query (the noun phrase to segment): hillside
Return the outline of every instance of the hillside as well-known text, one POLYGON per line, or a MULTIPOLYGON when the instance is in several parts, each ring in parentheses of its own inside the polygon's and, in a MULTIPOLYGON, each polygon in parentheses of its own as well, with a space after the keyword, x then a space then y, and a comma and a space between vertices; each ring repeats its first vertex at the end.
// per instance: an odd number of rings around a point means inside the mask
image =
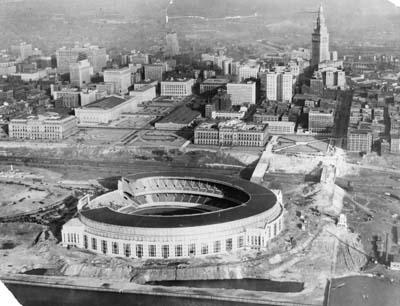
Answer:
MULTIPOLYGON (((108 47, 145 48, 156 45, 162 40, 165 29, 165 11, 170 0, 68 0, 29 0, 13 2, 0 0, 0 48, 7 48, 11 43, 23 40, 36 42, 39 47, 52 50, 60 46, 70 44, 76 41, 88 41, 108 47), (112 19, 113 23, 103 21, 112 19)), ((252 0, 251 2, 239 0, 174 0, 167 11, 170 18, 170 27, 174 28, 181 36, 193 37, 199 40, 207 39, 206 35, 200 35, 201 31, 217 31, 215 39, 233 41, 267 39, 278 43, 303 44, 307 42, 315 20, 315 14, 319 6, 320 0, 252 0), (231 20, 216 20, 212 18, 221 18, 229 16, 250 16, 257 13, 256 17, 231 20), (180 18, 176 16, 201 16, 207 19, 180 18)), ((332 1, 324 0, 324 5, 328 26, 334 40, 352 42, 356 39, 382 42, 399 42, 400 10, 387 0, 338 0, 332 1)))

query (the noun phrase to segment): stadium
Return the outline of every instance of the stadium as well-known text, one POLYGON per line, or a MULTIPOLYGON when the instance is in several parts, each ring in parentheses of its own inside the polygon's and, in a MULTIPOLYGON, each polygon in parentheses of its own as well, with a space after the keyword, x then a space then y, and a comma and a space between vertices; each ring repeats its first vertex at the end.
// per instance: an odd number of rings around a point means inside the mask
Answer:
POLYGON ((118 184, 118 189, 90 200, 88 195, 80 200, 78 206, 78 217, 70 220, 62 227, 62 244, 66 247, 76 247, 111 256, 152 259, 173 259, 187 257, 200 257, 224 254, 245 249, 267 249, 271 240, 278 236, 283 229, 283 210, 281 191, 272 191, 248 181, 230 177, 186 171, 170 172, 143 173, 121 178, 118 184))

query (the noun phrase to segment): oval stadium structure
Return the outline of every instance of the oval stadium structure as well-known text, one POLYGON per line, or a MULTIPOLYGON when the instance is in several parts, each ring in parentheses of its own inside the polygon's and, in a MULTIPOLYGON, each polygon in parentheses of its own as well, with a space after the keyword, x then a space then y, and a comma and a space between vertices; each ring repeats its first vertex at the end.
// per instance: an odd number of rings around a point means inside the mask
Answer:
POLYGON ((250 248, 267 249, 270 240, 276 237, 283 229, 283 210, 281 193, 269 190, 259 185, 241 179, 209 174, 170 172, 144 173, 122 178, 118 183, 118 189, 98 197, 90 201, 88 197, 81 199, 78 206, 79 215, 65 224, 62 229, 62 242, 64 246, 72 246, 111 256, 121 256, 135 258, 146 258, 161 259, 217 255, 250 248))

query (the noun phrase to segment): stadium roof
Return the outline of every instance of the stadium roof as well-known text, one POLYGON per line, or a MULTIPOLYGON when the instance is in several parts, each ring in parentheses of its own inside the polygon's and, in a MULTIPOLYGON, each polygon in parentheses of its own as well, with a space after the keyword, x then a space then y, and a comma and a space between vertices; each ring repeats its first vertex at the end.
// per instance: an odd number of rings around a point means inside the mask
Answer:
POLYGON ((231 208, 192 215, 176 216, 150 216, 120 213, 107 207, 93 209, 80 212, 82 216, 94 221, 111 225, 132 227, 149 228, 171 228, 188 227, 203 226, 235 221, 260 214, 270 209, 276 204, 277 198, 273 192, 257 184, 242 179, 210 174, 205 175, 185 168, 183 171, 173 171, 146 173, 140 173, 126 178, 129 180, 135 180, 148 177, 168 177, 184 179, 192 179, 205 181, 209 181, 232 187, 245 192, 249 195, 249 200, 245 203, 231 208))

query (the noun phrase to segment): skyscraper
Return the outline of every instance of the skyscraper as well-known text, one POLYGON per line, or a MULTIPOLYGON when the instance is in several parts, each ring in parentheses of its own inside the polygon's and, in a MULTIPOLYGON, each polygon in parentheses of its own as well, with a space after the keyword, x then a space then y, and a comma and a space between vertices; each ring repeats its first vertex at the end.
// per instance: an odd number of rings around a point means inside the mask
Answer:
POLYGON ((278 74, 274 72, 268 72, 266 75, 266 96, 267 100, 270 100, 275 101, 279 98, 277 96, 278 78, 278 74))
POLYGON ((292 100, 293 92, 293 75, 290 73, 283 73, 279 75, 278 80, 278 94, 277 92, 278 101, 289 102, 292 100))
POLYGON ((267 72, 265 78, 265 86, 266 96, 267 100, 287 102, 291 101, 293 94, 293 75, 289 72, 285 72, 279 73, 274 71, 272 72, 267 72))
POLYGON ((168 32, 166 35, 166 55, 172 57, 180 54, 180 50, 177 33, 175 32, 168 32))
POLYGON ((93 68, 94 73, 101 72, 102 68, 106 66, 107 58, 106 49, 96 46, 92 46, 88 45, 83 47, 77 46, 70 48, 62 47, 56 51, 57 65, 57 71, 60 73, 68 73, 70 64, 73 64, 77 62, 79 55, 83 53, 86 54, 86 57, 93 68))
POLYGON ((70 80, 71 84, 78 87, 82 87, 85 84, 89 84, 91 80, 90 78, 91 74, 92 67, 87 59, 82 59, 75 63, 71 64, 70 65, 69 69, 70 73, 70 80))
POLYGON ((321 4, 318 14, 316 26, 312 35, 312 55, 311 66, 315 67, 322 62, 330 60, 329 43, 329 35, 324 16, 323 8, 321 4))

